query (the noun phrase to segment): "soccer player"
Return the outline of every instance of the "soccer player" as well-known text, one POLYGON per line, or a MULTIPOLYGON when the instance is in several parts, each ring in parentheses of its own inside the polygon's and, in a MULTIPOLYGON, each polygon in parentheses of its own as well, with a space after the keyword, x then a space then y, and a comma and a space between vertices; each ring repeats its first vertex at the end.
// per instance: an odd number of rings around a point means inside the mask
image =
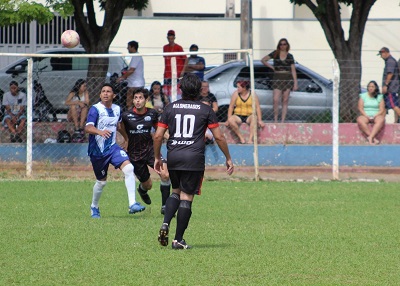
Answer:
POLYGON ((133 166, 130 162, 127 154, 120 146, 116 144, 116 132, 121 120, 121 110, 119 106, 112 103, 115 96, 113 88, 110 84, 104 84, 101 90, 100 97, 101 101, 90 108, 85 128, 85 132, 90 134, 89 137, 88 154, 90 158, 96 178, 96 182, 93 188, 93 194, 91 208, 91 218, 100 218, 99 201, 107 180, 107 175, 109 164, 113 165, 116 169, 119 168, 124 173, 129 202, 129 213, 132 214, 145 210, 145 207, 136 201, 135 192, 135 179, 133 171, 133 166))
MULTIPOLYGON (((125 112, 122 114, 121 133, 125 140, 125 144, 124 148, 127 148, 130 160, 134 167, 134 172, 140 183, 138 188, 138 192, 144 202, 149 205, 152 203, 148 192, 152 187, 152 182, 148 166, 152 168, 154 167, 154 158, 153 139, 152 132, 153 128, 157 128, 159 113, 154 109, 145 107, 147 99, 149 98, 149 92, 145 89, 139 89, 134 92, 133 101, 134 108, 125 112)), ((161 182, 160 185, 162 200, 161 214, 164 214, 166 200, 167 200, 170 194, 170 190, 171 184, 165 159, 163 162, 163 169, 160 175, 161 182)))
POLYGON ((172 185, 172 195, 167 199, 163 223, 159 231, 158 241, 163 246, 167 246, 168 242, 169 224, 177 211, 177 223, 175 237, 172 243, 172 249, 187 249, 191 247, 183 240, 184 233, 188 225, 192 213, 191 208, 192 202, 195 194, 200 193, 200 189, 204 175, 205 163, 205 129, 209 127, 219 147, 225 156, 228 176, 232 174, 234 169, 226 140, 219 128, 218 120, 214 112, 210 106, 203 104, 198 100, 201 88, 201 80, 194 74, 186 74, 180 82, 180 87, 182 91, 182 99, 167 105, 162 114, 154 138, 154 149, 155 161, 154 168, 158 173, 162 173, 163 165, 160 150, 164 134, 168 127, 169 131, 169 138, 167 142, 167 164, 172 185))

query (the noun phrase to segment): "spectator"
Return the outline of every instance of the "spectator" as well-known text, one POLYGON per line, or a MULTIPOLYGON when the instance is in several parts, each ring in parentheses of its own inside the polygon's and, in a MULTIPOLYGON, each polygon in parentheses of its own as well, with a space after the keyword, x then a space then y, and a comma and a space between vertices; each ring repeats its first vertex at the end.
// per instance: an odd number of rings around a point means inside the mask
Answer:
POLYGON ((384 96, 385 105, 388 110, 392 108, 395 112, 395 122, 397 122, 400 114, 400 107, 399 109, 400 103, 398 98, 399 86, 399 69, 397 61, 391 56, 390 51, 387 47, 382 47, 379 51, 378 55, 385 61, 385 65, 382 80, 382 93, 384 96))
POLYGON ((70 92, 65 102, 65 104, 70 107, 67 116, 67 120, 74 123, 75 133, 83 133, 89 106, 89 94, 87 90, 87 85, 85 79, 80 79, 76 81, 74 86, 70 92))
POLYGON ((20 91, 18 85, 17 81, 11 81, 9 85, 10 91, 4 94, 2 104, 5 108, 5 114, 2 122, 3 126, 8 127, 10 134, 10 140, 12 143, 17 142, 22 142, 21 134, 25 128, 26 122, 26 107, 27 103, 26 94, 20 91))
POLYGON ((254 124, 256 124, 253 119, 252 112, 252 103, 253 97, 255 101, 257 120, 258 127, 262 128, 265 124, 263 123, 262 118, 261 110, 258 98, 255 93, 251 94, 249 81, 237 81, 237 90, 233 93, 228 110, 228 119, 225 125, 230 128, 236 134, 239 139, 239 144, 245 144, 246 142, 240 130, 241 123, 247 123, 250 127, 250 132, 249 139, 247 143, 252 144, 254 135, 254 124))
POLYGON ((290 93, 291 90, 295 91, 298 87, 297 82, 297 77, 295 65, 295 61, 293 55, 289 53, 290 45, 287 40, 288 39, 283 38, 279 40, 276 50, 267 55, 262 58, 261 62, 266 66, 272 69, 274 73, 272 82, 273 96, 274 122, 278 122, 279 108, 280 102, 282 102, 282 107, 281 122, 283 123, 286 118, 290 93), (273 59, 273 65, 267 62, 271 59, 273 59))
POLYGON ((129 214, 133 214, 145 210, 145 207, 136 201, 136 184, 134 174, 134 167, 130 162, 127 154, 116 142, 117 128, 121 130, 121 108, 113 103, 115 96, 113 88, 110 84, 106 83, 102 87, 100 94, 100 102, 92 106, 89 111, 85 130, 89 135, 88 153, 96 177, 96 181, 93 187, 93 191, 91 207, 91 218, 100 218, 99 201, 107 181, 108 168, 110 164, 119 169, 124 173, 126 190, 127 189, 129 205, 129 214))
POLYGON ((358 108, 361 115, 357 118, 357 122, 360 129, 367 137, 369 144, 376 145, 380 143, 376 136, 385 124, 385 113, 386 113, 384 100, 383 99, 383 95, 379 93, 379 88, 378 84, 374 81, 370 81, 367 87, 367 92, 360 94, 360 96, 358 104, 358 108), (369 123, 373 124, 372 130, 370 132, 369 123))
MULTIPOLYGON (((164 56, 165 65, 164 74, 164 82, 165 92, 167 96, 171 96, 172 73, 171 62, 171 58, 176 58, 177 72, 177 79, 181 76, 185 62, 186 58, 185 54, 173 57, 174 56, 164 56)), ((163 53, 179 52, 183 52, 183 48, 179 45, 175 43, 175 31, 170 29, 167 33, 168 44, 163 47, 163 53)))
MULTIPOLYGON (((117 83, 127 79, 128 85, 128 89, 127 94, 126 105, 128 110, 133 107, 133 95, 136 90, 144 87, 145 83, 144 76, 144 66, 143 57, 139 56, 132 57, 127 71, 122 74, 122 76, 117 79, 117 83)), ((135 41, 130 41, 127 48, 129 52, 133 54, 138 53, 139 43, 135 41)))
MULTIPOLYGON (((202 81, 204 77, 204 72, 206 63, 204 58, 196 55, 190 55, 190 57, 186 58, 184 66, 182 73, 182 75, 185 73, 193 73, 198 76, 202 81)), ((196 52, 198 51, 198 47, 196 44, 192 44, 189 49, 190 52, 196 52)))
POLYGON ((208 82, 203 80, 202 83, 201 89, 201 93, 200 94, 202 98, 206 98, 210 104, 212 108, 215 113, 218 111, 218 105, 216 97, 209 91, 209 84, 208 82))
MULTIPOLYGON (((214 144, 214 137, 210 129, 208 128, 207 127, 205 134, 205 145, 214 144)), ((210 106, 210 101, 205 97, 201 97, 200 101, 204 104, 210 106)))
POLYGON ((155 81, 151 84, 150 93, 150 97, 149 99, 151 104, 150 108, 154 108, 159 114, 161 114, 165 106, 169 103, 168 98, 163 92, 161 83, 159 81, 155 81))

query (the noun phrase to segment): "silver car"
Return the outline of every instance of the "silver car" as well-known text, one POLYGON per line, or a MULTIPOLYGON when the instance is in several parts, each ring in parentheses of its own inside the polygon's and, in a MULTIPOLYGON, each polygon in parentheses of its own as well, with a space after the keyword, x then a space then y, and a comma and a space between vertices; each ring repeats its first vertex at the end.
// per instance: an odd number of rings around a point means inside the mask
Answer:
MULTIPOLYGON (((302 65, 295 63, 298 81, 298 91, 291 91, 289 101, 287 119, 289 121, 314 122, 320 122, 330 120, 332 105, 332 91, 333 85, 331 81, 314 72, 302 65)), ((226 121, 228 109, 232 94, 236 89, 236 82, 240 80, 250 80, 250 70, 245 61, 238 60, 226 63, 212 69, 205 74, 204 79, 209 82, 210 90, 216 97, 218 102, 219 110, 217 114, 220 121, 226 121)), ((254 61, 254 69, 255 91, 259 98, 260 103, 263 116, 263 120, 273 120, 273 93, 271 87, 271 82, 273 71, 269 68, 265 66, 259 61, 254 61)))
MULTIPOLYGON (((35 57, 33 60, 33 79, 38 81, 42 86, 46 96, 55 109, 62 113, 66 112, 68 108, 64 103, 70 91, 78 79, 86 79, 89 65, 89 58, 66 58, 44 57, 35 57)), ((27 74, 27 58, 21 58, 15 62, 1 69, 0 70, 0 89, 7 92, 10 81, 18 81, 20 88, 26 88, 27 74)), ((120 73, 123 68, 127 67, 123 57, 110 57, 108 71, 104 76, 105 79, 115 73, 120 73)), ((85 50, 81 48, 68 49, 66 48, 55 48, 34 52, 38 54, 86 54, 85 50)), ((116 52, 109 52, 114 54, 116 52)))

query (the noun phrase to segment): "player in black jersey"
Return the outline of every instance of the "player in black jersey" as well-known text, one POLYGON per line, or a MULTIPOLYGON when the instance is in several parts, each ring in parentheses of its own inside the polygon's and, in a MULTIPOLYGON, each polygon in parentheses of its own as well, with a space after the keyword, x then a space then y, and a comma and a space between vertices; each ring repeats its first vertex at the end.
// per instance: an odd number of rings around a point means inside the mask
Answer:
POLYGON ((216 142, 225 156, 226 160, 227 173, 231 175, 234 169, 227 144, 224 135, 221 133, 216 115, 210 106, 204 104, 199 101, 199 97, 201 86, 201 82, 197 76, 193 74, 186 74, 180 82, 180 87, 182 91, 182 99, 174 102, 166 106, 159 122, 154 138, 155 171, 159 173, 163 172, 163 164, 160 152, 164 134, 168 128, 169 132, 169 138, 167 142, 167 163, 172 185, 172 193, 166 203, 165 213, 163 223, 160 229, 158 239, 159 243, 163 246, 167 246, 168 242, 169 224, 177 211, 177 223, 175 237, 172 243, 172 249, 185 249, 190 248, 183 238, 184 233, 187 227, 192 213, 191 207, 194 195, 200 191, 205 169, 205 134, 206 128, 210 128, 216 142))
MULTIPOLYGON (((134 108, 125 112, 122 114, 121 133, 125 140, 125 144, 124 148, 127 149, 130 160, 134 167, 134 172, 140 183, 138 188, 138 192, 142 199, 147 204, 151 204, 151 200, 148 192, 152 187, 152 182, 149 171, 148 166, 154 168, 154 155, 152 129, 155 128, 158 121, 159 114, 156 110, 145 107, 149 94, 146 89, 139 89, 134 92, 133 102, 134 108)), ((171 185, 168 172, 167 165, 164 159, 163 163, 164 167, 162 172, 160 174, 161 183, 160 184, 160 189, 162 197, 162 202, 161 213, 164 214, 165 204, 170 194, 170 189, 171 185)))

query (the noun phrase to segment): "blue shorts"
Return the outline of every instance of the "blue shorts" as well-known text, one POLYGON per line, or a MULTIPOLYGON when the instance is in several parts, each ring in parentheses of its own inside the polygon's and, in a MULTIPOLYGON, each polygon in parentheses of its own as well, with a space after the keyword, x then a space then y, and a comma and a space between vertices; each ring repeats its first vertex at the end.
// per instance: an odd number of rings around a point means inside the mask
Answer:
MULTIPOLYGON (((11 119, 11 116, 9 115, 5 115, 2 121, 3 126, 6 126, 7 128, 7 123, 6 125, 5 120, 8 119, 6 118, 11 119)), ((18 119, 17 123, 18 122, 19 123, 22 119, 26 119, 26 115, 21 115, 18 119)))
POLYGON ((388 93, 384 95, 385 105, 386 109, 393 109, 395 107, 399 107, 399 101, 398 94, 394 93, 388 93))
POLYGON ((90 156, 90 158, 96 178, 97 180, 101 180, 107 177, 108 169, 110 163, 112 165, 117 169, 121 166, 123 162, 128 161, 129 161, 129 158, 127 154, 119 145, 115 144, 114 144, 108 154, 100 157, 94 156, 90 156))

